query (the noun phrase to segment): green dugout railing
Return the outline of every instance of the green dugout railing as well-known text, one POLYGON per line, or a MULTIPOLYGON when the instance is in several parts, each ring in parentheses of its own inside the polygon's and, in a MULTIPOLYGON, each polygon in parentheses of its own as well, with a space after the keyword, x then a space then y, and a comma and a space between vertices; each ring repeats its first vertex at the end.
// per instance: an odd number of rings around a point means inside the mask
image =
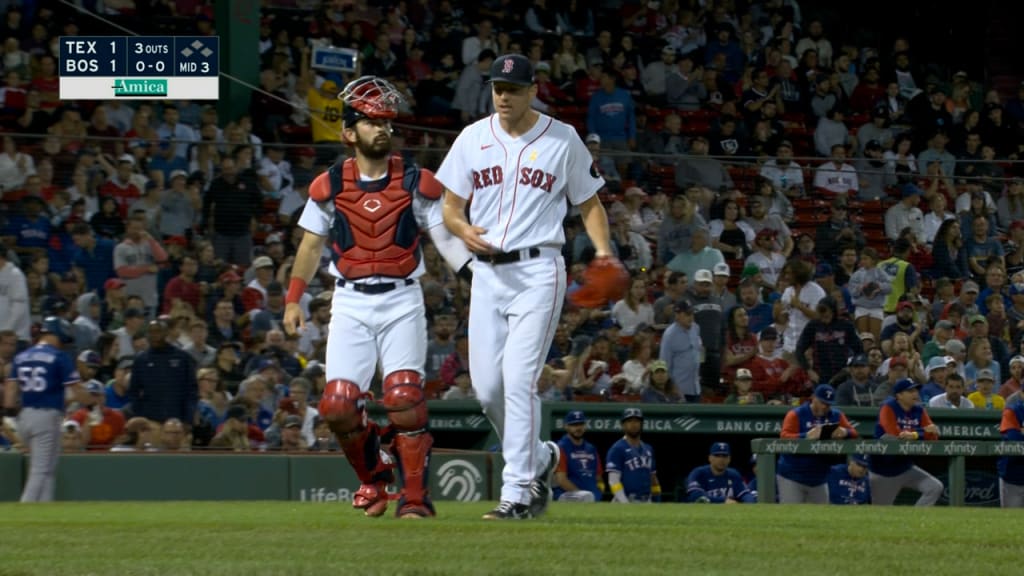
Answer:
POLYGON ((752 452, 757 455, 757 476, 758 498, 760 503, 774 503, 776 490, 776 457, 781 454, 791 454, 831 456, 857 454, 918 457, 949 457, 948 489, 950 506, 964 506, 966 481, 965 458, 985 457, 1024 456, 1024 442, 955 440, 951 441, 912 441, 864 439, 834 440, 757 439, 751 441, 752 452))

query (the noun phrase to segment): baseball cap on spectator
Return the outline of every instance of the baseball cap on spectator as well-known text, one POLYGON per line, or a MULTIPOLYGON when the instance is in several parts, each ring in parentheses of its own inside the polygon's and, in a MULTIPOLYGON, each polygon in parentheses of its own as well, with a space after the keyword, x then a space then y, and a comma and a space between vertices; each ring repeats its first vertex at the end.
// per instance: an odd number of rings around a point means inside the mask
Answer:
POLYGON ((638 419, 643 420, 643 414, 641 408, 631 407, 624 409, 624 410, 620 419, 620 423, 631 419, 638 419))
POLYGON ((864 354, 857 354, 850 359, 849 364, 850 367, 861 366, 868 366, 869 362, 867 356, 864 354))
POLYGON ((909 378, 903 378, 896 382, 893 388, 893 395, 897 395, 897 394, 911 390, 915 390, 921 387, 913 380, 909 378))
POLYGON ((731 449, 729 444, 725 442, 717 442, 712 444, 709 451, 709 455, 718 456, 731 456, 731 449))
POLYGON ((976 377, 977 381, 983 380, 994 381, 995 379, 993 371, 989 369, 982 369, 977 372, 976 377))
POLYGON ((572 410, 566 414, 564 421, 564 425, 572 425, 584 423, 586 422, 586 418, 584 412, 580 410, 572 410))
POLYGON ((943 348, 946 353, 952 355, 952 354, 963 353, 966 351, 966 346, 961 340, 957 339, 949 339, 945 344, 943 348))
POLYGON ((262 357, 255 362, 253 372, 259 372, 270 368, 276 369, 278 366, 277 362, 272 358, 262 357))
POLYGON ((134 361, 134 356, 123 356, 118 360, 117 369, 128 369, 132 368, 134 361))
POLYGON ((906 183, 901 189, 901 198, 907 198, 913 196, 920 196, 924 193, 919 187, 911 183, 906 183))
POLYGON ((626 189, 624 193, 624 197, 634 197, 645 198, 649 195, 638 187, 634 186, 626 189))
POLYGON ((170 245, 175 245, 183 247, 187 247, 188 241, 186 237, 180 235, 176 235, 170 237, 165 240, 165 244, 170 245))
POLYGON ((829 277, 833 275, 833 270, 831 265, 827 263, 823 262, 818 264, 816 268, 814 277, 815 279, 829 277))
POLYGON ((865 146, 865 150, 874 150, 881 151, 883 148, 880 142, 876 139, 872 139, 867 142, 865 146))
POLYGON ((320 85, 320 89, 323 91, 337 93, 338 89, 337 83, 332 80, 326 80, 320 85))
POLYGON ((134 166, 135 164, 135 157, 130 154, 125 153, 118 157, 118 163, 126 163, 130 164, 134 166))
POLYGON ((911 302, 907 301, 902 301, 898 303, 896 308, 897 312, 898 312, 904 309, 908 309, 913 310, 913 305, 911 302))
POLYGON ((675 303, 674 308, 675 313, 687 312, 686 313, 692 312, 692 307, 688 301, 684 300, 680 300, 675 303))
POLYGON ((187 178, 187 173, 183 170, 173 170, 170 174, 169 181, 173 181, 176 177, 187 178))
POLYGON ((772 326, 768 326, 761 331, 758 336, 759 341, 764 340, 778 340, 778 332, 776 328, 772 326))
POLYGON ((874 342, 876 342, 876 339, 873 333, 867 332, 862 332, 858 335, 862 343, 867 340, 874 342))
POLYGON ((525 56, 518 54, 506 54, 495 59, 491 66, 490 75, 490 82, 493 83, 501 82, 521 86, 529 86, 533 84, 534 80, 534 73, 532 64, 525 56))
POLYGON ((783 148, 787 149, 792 150, 792 145, 790 141, 786 140, 781 140, 778 144, 776 148, 776 151, 783 148))
POLYGON ((310 361, 302 372, 302 376, 309 378, 314 378, 325 374, 325 369, 323 365, 319 362, 314 360, 315 361, 310 361))
POLYGON ((694 276, 695 282, 713 282, 713 277, 712 272, 706 269, 697 270, 694 276))
POLYGON ((239 351, 242 349, 242 345, 238 342, 230 341, 225 341, 220 343, 218 347, 218 351, 229 348, 239 351))
POLYGON ((827 404, 832 404, 835 399, 835 390, 831 385, 825 384, 819 384, 814 390, 813 394, 818 400, 827 404))
POLYGON ((234 419, 246 422, 248 419, 248 413, 244 406, 237 404, 233 404, 228 407, 225 415, 225 419, 234 419))
POLYGON ((930 378, 933 370, 941 368, 943 369, 947 367, 947 364, 944 356, 933 356, 929 361, 925 371, 927 376, 930 378))
POLYGON ((136 308, 129 308, 124 311, 124 319, 138 318, 142 318, 145 316, 143 310, 136 308))
POLYGON ((980 322, 981 323, 987 324, 987 320, 986 317, 980 314, 975 314, 970 317, 969 324, 972 325, 980 322))
POLYGON ((854 463, 858 465, 866 468, 870 468, 870 456, 863 454, 854 454, 850 456, 850 460, 854 463))
POLYGON ((260 256, 253 260, 252 264, 252 268, 256 269, 274 266, 273 260, 268 256, 260 256))
POLYGON ((1024 356, 1020 355, 1016 355, 1010 359, 1008 364, 1011 366, 1017 363, 1019 363, 1024 364, 1024 356))
POLYGON ((60 276, 60 280, 65 282, 78 283, 78 277, 73 271, 69 271, 60 276))
POLYGON ((757 265, 753 264, 746 264, 741 273, 741 278, 744 279, 749 278, 761 273, 760 269, 757 265))
POLYGON ((951 330, 955 329, 954 323, 948 320, 944 319, 937 322, 935 326, 936 329, 940 329, 951 330))
POLYGON ((598 134, 593 133, 586 135, 585 143, 588 144, 592 143, 599 144, 601 143, 601 138, 598 134))
POLYGON ((73 431, 80 431, 81 427, 80 423, 72 419, 68 419, 63 422, 62 430, 66 432, 73 431))
POLYGON ((976 294, 980 292, 979 286, 976 282, 972 281, 968 281, 963 284, 961 291, 963 293, 970 293, 972 292, 976 294))
POLYGON ((713 270, 713 276, 725 276, 727 277, 731 275, 731 271, 730 267, 727 263, 723 262, 719 262, 714 265, 713 270))
POLYGON ((278 402, 278 409, 291 414, 298 414, 298 408, 293 398, 285 398, 281 398, 278 402))
POLYGON ((265 239, 264 242, 265 245, 278 244, 282 243, 282 235, 278 232, 273 232, 275 233, 268 234, 265 239))
POLYGON ((648 370, 652 373, 658 371, 667 371, 668 367, 667 362, 661 359, 652 361, 648 365, 648 370))
POLYGON ((539 73, 542 72, 546 73, 550 73, 551 69, 550 64, 546 62, 538 62, 535 68, 535 73, 539 73))
POLYGON ((95 395, 101 395, 105 393, 103 385, 99 381, 92 379, 86 383, 84 387, 86 391, 90 394, 95 395))
POLYGON ((96 351, 90 350, 82 350, 77 357, 77 361, 88 366, 96 367, 102 364, 100 356, 96 351))
POLYGON ((901 356, 893 356, 889 361, 889 369, 891 370, 894 368, 901 367, 905 369, 909 367, 908 366, 906 359, 901 356))
POLYGON ((949 366, 954 367, 956 366, 957 362, 955 358, 947 355, 943 357, 944 361, 947 365, 949 368, 949 366))
POLYGON ((735 379, 743 379, 752 379, 752 374, 750 370, 746 368, 740 368, 736 370, 735 379))
POLYGON ((266 288, 266 292, 268 296, 278 296, 283 295, 284 291, 281 283, 275 280, 269 283, 266 288))
POLYGON ((290 415, 286 417, 282 426, 283 429, 292 428, 301 428, 303 422, 301 417, 297 415, 290 415))
POLYGON ((218 277, 218 281, 222 284, 234 282, 241 282, 242 277, 233 271, 230 270, 223 273, 218 277))

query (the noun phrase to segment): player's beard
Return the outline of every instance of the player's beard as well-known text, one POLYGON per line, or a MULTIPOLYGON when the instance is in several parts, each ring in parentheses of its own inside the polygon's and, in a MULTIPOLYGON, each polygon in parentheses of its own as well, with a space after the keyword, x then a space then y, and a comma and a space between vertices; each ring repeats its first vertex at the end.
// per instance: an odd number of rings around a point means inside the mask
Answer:
POLYGON ((385 158, 391 154, 391 136, 387 134, 383 134, 376 137, 373 141, 367 142, 361 138, 357 138, 355 145, 358 152, 363 156, 371 160, 380 160, 385 158))

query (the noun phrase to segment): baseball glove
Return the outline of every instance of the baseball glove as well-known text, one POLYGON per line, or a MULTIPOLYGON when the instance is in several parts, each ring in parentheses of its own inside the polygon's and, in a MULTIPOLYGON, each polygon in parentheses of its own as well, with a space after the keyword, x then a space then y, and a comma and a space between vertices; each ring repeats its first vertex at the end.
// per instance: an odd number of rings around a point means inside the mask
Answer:
POLYGON ((619 260, 613 257, 599 257, 592 260, 582 276, 582 287, 569 296, 570 301, 577 306, 585 308, 597 308, 605 306, 608 302, 621 299, 630 285, 630 276, 619 260))

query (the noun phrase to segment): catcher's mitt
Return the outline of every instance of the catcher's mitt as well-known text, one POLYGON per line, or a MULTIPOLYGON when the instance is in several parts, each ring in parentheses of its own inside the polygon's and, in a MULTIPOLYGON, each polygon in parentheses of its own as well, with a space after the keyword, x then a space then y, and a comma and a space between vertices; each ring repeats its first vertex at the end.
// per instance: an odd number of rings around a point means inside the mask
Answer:
POLYGON ((629 287, 630 276, 619 260, 613 257, 598 257, 592 261, 582 275, 582 287, 573 293, 569 298, 572 303, 578 306, 586 308, 597 308, 605 306, 609 301, 618 300, 622 298, 629 287))

